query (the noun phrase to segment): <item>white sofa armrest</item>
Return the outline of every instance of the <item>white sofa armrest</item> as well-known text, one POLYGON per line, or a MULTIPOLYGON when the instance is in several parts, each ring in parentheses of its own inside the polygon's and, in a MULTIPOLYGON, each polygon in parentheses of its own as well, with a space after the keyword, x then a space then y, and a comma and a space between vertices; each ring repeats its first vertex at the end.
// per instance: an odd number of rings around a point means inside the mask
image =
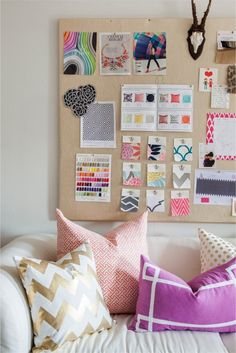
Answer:
POLYGON ((18 237, 1 249, 1 264, 0 281, 1 285, 0 298, 0 314, 1 342, 0 351, 3 353, 28 353, 31 351, 33 334, 29 308, 27 299, 12 256, 21 256, 39 258, 54 261, 56 260, 56 236, 49 234, 40 234, 38 235, 30 235, 18 237))

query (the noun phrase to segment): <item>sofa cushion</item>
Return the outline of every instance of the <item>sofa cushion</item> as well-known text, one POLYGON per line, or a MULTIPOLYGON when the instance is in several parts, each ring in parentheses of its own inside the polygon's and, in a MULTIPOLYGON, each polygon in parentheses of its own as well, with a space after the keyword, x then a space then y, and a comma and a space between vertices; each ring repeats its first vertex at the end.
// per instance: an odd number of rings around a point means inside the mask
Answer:
POLYGON ((231 243, 213 234, 208 232, 203 229, 198 229, 198 233, 200 241, 200 250, 201 268, 201 272, 204 272, 212 268, 225 263, 236 256, 236 247, 231 243))
POLYGON ((111 313, 134 313, 138 294, 138 283, 140 263, 140 257, 141 253, 148 254, 146 237, 147 227, 147 211, 136 218, 121 225, 107 233, 104 237, 96 233, 86 229, 70 221, 63 215, 61 211, 57 210, 58 242, 58 259, 67 252, 73 249, 84 241, 89 240, 94 253, 99 280, 103 291, 105 301, 111 313))
POLYGON ((236 332, 236 327, 236 257, 227 263, 210 270, 196 277, 191 281, 187 283, 180 278, 150 263, 149 260, 142 255, 139 288, 139 295, 137 303, 136 314, 129 328, 138 332, 149 331, 176 330, 191 330, 221 332, 236 332))
MULTIPOLYGON (((56 353, 158 353, 230 353, 236 353, 234 352, 227 352, 218 333, 208 334, 209 333, 186 331, 176 331, 154 332, 136 333, 127 329, 131 319, 131 315, 114 315, 113 318, 118 323, 109 330, 105 330, 100 333, 97 332, 90 336, 84 336, 72 342, 68 342, 56 351, 56 353)), ((41 353, 49 353, 45 351, 41 353)))
POLYGON ((67 341, 72 341, 85 334, 90 334, 96 331, 111 328, 112 320, 103 299, 102 291, 97 279, 96 270, 93 254, 89 243, 84 243, 55 263, 44 260, 40 260, 32 258, 18 257, 14 257, 21 279, 26 291, 29 303, 35 336, 34 338, 35 346, 34 353, 39 352, 43 349, 49 349, 53 351, 67 341))

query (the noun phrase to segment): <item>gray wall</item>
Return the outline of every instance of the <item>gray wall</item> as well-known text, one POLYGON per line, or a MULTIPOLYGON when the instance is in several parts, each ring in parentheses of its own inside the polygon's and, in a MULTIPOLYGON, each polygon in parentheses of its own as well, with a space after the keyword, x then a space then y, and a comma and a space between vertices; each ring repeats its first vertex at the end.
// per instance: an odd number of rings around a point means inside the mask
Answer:
MULTIPOLYGON (((141 1, 139 6, 137 0, 100 0, 52 1, 2 1, 1 6, 1 69, 2 73, 1 88, 2 101, 1 108, 2 157, 1 162, 1 226, 2 244, 6 243, 15 237, 23 233, 56 232, 55 211, 57 204, 58 174, 58 37, 58 25, 57 20, 61 18, 84 17, 191 17, 190 0, 152 0, 141 1)), ((203 226, 207 229, 220 235, 232 236, 234 232, 234 225, 212 224, 158 224, 154 223, 149 225, 149 233, 160 235, 196 235, 198 226, 203 226)), ((211 17, 231 17, 234 10, 235 1, 230 1, 214 0, 211 12, 211 17)), ((95 222, 80 222, 86 226, 101 233, 116 224, 95 222)), ((199 9, 200 16, 208 1, 203 0, 199 9)))

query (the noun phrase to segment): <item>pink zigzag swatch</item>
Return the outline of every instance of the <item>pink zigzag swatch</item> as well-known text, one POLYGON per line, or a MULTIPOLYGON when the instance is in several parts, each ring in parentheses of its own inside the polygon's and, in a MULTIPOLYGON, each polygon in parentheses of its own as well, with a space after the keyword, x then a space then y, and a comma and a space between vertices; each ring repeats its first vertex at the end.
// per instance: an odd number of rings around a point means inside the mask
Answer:
POLYGON ((190 207, 189 200, 188 198, 178 198, 174 199, 171 199, 171 215, 174 216, 184 216, 189 215, 190 211, 190 207))

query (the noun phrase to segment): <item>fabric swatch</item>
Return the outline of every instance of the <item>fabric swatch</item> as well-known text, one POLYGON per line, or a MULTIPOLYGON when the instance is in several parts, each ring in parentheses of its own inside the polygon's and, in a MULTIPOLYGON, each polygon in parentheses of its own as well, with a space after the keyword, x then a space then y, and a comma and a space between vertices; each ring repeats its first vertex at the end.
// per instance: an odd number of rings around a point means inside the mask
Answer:
POLYGON ((171 103, 180 103, 180 94, 171 94, 171 103))
POLYGON ((65 106, 71 109, 73 113, 76 117, 80 117, 84 115, 87 111, 89 105, 95 101, 96 96, 96 92, 95 87, 89 84, 90 85, 80 86, 79 85, 78 89, 69 89, 64 95, 64 102, 65 106))
POLYGON ((175 138, 174 141, 174 149, 173 151, 174 155, 174 159, 177 163, 178 162, 192 161, 192 138, 175 138))
POLYGON ((168 124, 168 115, 159 115, 159 123, 162 124, 168 124))
POLYGON ((148 164, 147 167, 147 186, 150 187, 157 187, 161 188, 165 187, 166 181, 166 168, 165 164, 148 164))
POLYGON ((147 155, 148 160, 152 160, 157 161, 155 160, 164 161, 166 157, 166 137, 153 136, 149 136, 148 138, 148 142, 147 155))
POLYGON ((120 206, 120 210, 123 212, 137 212, 139 208, 140 190, 126 189, 122 189, 121 201, 120 206))
POLYGON ((64 74, 73 75, 75 74, 80 75, 93 75, 95 71, 96 67, 96 54, 97 32, 64 32, 64 74))
POLYGON ((147 190, 146 193, 146 202, 147 208, 149 212, 164 212, 165 210, 165 209, 164 190, 147 190))
POLYGON ((112 148, 116 148, 115 127, 115 102, 97 102, 89 105, 86 114, 84 114, 81 120, 81 126, 80 124, 81 132, 80 136, 81 138, 81 147, 87 147, 112 148))
POLYGON ((140 143, 141 139, 140 136, 123 136, 123 139, 121 151, 121 159, 124 160, 140 160, 141 149, 141 145, 140 143))
POLYGON ((139 186, 142 184, 141 175, 141 163, 132 163, 134 164, 127 163, 123 163, 123 185, 128 186, 139 186))
POLYGON ((190 208, 189 191, 180 191, 182 192, 175 191, 171 191, 171 215, 174 216, 188 216, 190 213, 190 208))
POLYGON ((191 187, 191 183, 190 179, 191 173, 191 165, 178 165, 174 164, 173 167, 173 185, 175 189, 190 189, 191 187))

